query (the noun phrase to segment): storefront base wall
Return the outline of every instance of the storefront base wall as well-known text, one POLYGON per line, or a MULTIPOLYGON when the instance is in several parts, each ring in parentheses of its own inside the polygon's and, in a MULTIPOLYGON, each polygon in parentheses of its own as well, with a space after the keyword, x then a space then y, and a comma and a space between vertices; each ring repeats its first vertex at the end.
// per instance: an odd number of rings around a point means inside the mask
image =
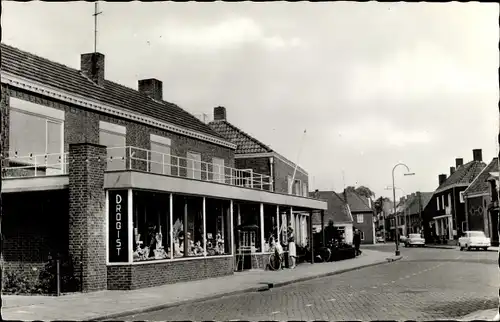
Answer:
POLYGON ((107 266, 107 288, 110 290, 130 290, 188 281, 224 276, 233 274, 234 257, 226 257, 222 258, 207 258, 181 261, 128 265, 107 266))

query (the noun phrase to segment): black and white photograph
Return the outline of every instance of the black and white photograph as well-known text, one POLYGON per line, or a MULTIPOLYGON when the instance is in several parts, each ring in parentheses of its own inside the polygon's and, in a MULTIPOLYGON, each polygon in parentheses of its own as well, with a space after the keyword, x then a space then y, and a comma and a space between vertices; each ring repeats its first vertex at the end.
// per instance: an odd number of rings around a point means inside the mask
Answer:
POLYGON ((213 2, 1 1, 0 210, 1 320, 32 321, 314 321, 396 321, 475 320, 500 321, 500 193, 499 4, 482 2, 354 2, 217 1, 213 2))

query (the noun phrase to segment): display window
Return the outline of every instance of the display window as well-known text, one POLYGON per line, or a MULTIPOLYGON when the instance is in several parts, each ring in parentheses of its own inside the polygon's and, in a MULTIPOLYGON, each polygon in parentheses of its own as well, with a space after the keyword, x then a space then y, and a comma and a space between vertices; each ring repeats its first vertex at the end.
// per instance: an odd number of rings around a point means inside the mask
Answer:
POLYGON ((170 242, 169 238, 170 234, 169 219, 169 210, 170 198, 169 194, 164 193, 133 191, 133 198, 133 262, 139 261, 169 259, 170 257, 170 242))
POLYGON ((230 201, 206 198, 206 244, 207 256, 227 255, 231 253, 230 244, 231 225, 230 220, 230 201))
POLYGON ((261 252, 261 233, 260 226, 261 228, 260 217, 260 204, 250 204, 240 203, 238 209, 239 213, 238 214, 239 217, 237 221, 241 223, 237 227, 238 248, 249 249, 253 252, 261 252))
POLYGON ((174 258, 204 256, 204 245, 203 238, 204 234, 203 223, 203 198, 198 197, 178 196, 174 196, 173 200, 173 254, 174 258))
POLYGON ((269 252, 271 243, 271 238, 274 238, 276 241, 277 231, 276 206, 264 205, 264 242, 265 240, 264 248, 264 252, 269 252))

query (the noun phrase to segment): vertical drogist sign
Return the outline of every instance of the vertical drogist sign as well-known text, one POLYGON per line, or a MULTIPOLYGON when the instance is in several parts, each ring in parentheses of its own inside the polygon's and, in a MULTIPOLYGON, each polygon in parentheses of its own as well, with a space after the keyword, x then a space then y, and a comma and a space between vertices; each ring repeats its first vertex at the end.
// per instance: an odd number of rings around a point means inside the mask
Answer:
POLYGON ((129 253, 128 244, 128 190, 110 190, 108 193, 109 198, 108 221, 109 222, 108 229, 109 261, 111 263, 124 262, 128 262, 128 251, 129 253))

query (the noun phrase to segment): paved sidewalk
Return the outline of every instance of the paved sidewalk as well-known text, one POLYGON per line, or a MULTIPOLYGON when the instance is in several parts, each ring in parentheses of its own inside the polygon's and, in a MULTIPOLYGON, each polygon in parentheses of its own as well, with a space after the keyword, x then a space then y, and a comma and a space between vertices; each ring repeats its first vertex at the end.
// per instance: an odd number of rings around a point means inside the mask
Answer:
POLYGON ((3 295, 2 318, 6 320, 89 320, 117 318, 121 316, 139 313, 172 306, 242 293, 267 290, 271 287, 277 287, 305 280, 337 274, 347 271, 380 264, 399 259, 382 252, 368 250, 364 250, 361 256, 357 258, 338 262, 309 264, 305 263, 292 270, 288 269, 280 271, 251 271, 235 274, 230 276, 187 282, 129 291, 103 291, 88 293, 78 293, 59 297, 45 296, 25 296, 3 295))

